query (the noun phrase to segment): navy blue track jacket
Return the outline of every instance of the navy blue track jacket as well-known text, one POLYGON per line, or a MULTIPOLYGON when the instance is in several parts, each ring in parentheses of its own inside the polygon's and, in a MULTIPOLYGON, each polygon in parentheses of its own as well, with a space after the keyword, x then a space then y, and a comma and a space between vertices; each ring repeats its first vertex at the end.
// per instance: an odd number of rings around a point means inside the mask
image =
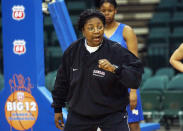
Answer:
POLYGON ((141 79, 143 71, 143 65, 141 61, 134 55, 126 49, 119 44, 108 39, 104 38, 102 44, 96 52, 90 54, 86 49, 84 44, 86 39, 82 38, 71 44, 69 48, 65 51, 62 57, 62 63, 58 70, 53 92, 52 93, 53 101, 53 105, 56 112, 61 112, 61 108, 65 106, 65 102, 68 102, 70 110, 82 115, 89 116, 98 116, 106 114, 124 110, 129 102, 129 97, 128 88, 137 89, 141 83, 141 79), (107 59, 110 63, 116 65, 117 69, 114 73, 98 68, 98 59, 107 59))

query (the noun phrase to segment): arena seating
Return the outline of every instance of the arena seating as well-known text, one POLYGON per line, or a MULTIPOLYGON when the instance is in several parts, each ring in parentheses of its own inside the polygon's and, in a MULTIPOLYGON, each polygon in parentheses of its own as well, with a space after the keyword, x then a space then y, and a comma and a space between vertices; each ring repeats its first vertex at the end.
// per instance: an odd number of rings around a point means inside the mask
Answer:
MULTIPOLYGON (((152 18, 149 23, 149 34, 147 40, 147 44, 146 42, 147 48, 147 66, 151 67, 154 71, 162 67, 169 66, 169 58, 173 52, 180 44, 183 40, 183 28, 182 30, 183 22, 183 15, 182 8, 183 2, 180 0, 161 0, 158 6, 157 6, 152 18), (165 63, 158 66, 156 64, 152 64, 152 61, 158 61, 158 57, 156 55, 152 56, 152 54, 148 52, 157 52, 157 48, 152 46, 156 44, 158 45, 162 45, 158 48, 164 48, 162 52, 166 53, 163 55, 165 56, 162 63, 165 63)), ((160 62, 162 58, 163 57, 159 57, 160 62)))
POLYGON ((172 79, 172 78, 175 74, 175 70, 171 67, 164 67, 157 69, 155 73, 155 76, 165 76, 163 75, 168 76, 169 80, 172 79))

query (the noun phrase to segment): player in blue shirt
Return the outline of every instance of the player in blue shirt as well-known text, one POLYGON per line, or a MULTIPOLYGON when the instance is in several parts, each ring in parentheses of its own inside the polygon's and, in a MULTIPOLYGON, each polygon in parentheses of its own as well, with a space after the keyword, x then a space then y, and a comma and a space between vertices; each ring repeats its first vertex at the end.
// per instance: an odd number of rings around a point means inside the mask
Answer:
MULTIPOLYGON (((130 51, 135 55, 138 56, 138 50, 137 39, 135 34, 133 30, 130 26, 115 21, 114 17, 117 12, 117 4, 115 0, 98 0, 97 5, 97 6, 101 12, 105 15, 106 20, 106 24, 104 34, 104 36, 112 40, 117 42, 123 46, 123 47, 128 49, 130 51)), ((128 121, 129 125, 131 131, 140 131, 139 121, 144 120, 141 102, 140 97, 140 93, 138 88, 138 90, 134 89, 129 89, 130 103, 131 104, 127 106, 128 117, 128 121)))

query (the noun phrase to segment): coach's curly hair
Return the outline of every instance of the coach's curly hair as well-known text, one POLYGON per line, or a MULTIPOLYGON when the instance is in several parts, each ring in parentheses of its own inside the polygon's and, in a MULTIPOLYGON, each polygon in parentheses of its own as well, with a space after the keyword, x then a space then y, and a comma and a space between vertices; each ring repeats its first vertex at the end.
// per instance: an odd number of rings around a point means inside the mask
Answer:
POLYGON ((117 4, 116 0, 96 0, 96 7, 99 8, 101 7, 104 2, 108 2, 112 4, 114 7, 115 8, 117 8, 117 4))
POLYGON ((80 16, 77 24, 78 26, 78 28, 81 32, 82 30, 83 29, 85 24, 86 24, 87 20, 88 20, 95 17, 99 18, 102 22, 105 27, 105 17, 99 10, 93 9, 88 9, 84 11, 80 14, 80 16))

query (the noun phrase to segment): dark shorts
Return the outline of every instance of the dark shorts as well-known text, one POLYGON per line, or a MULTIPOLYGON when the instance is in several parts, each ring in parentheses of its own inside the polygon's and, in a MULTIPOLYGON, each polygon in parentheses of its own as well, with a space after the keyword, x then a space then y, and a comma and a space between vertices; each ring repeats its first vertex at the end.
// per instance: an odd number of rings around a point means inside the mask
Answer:
POLYGON ((98 117, 89 117, 83 116, 73 112, 69 112, 67 117, 67 121, 65 125, 64 131, 97 131, 97 129, 98 127, 102 129, 102 131, 129 131, 129 128, 127 122, 127 113, 119 112, 112 113, 104 116, 98 117))

